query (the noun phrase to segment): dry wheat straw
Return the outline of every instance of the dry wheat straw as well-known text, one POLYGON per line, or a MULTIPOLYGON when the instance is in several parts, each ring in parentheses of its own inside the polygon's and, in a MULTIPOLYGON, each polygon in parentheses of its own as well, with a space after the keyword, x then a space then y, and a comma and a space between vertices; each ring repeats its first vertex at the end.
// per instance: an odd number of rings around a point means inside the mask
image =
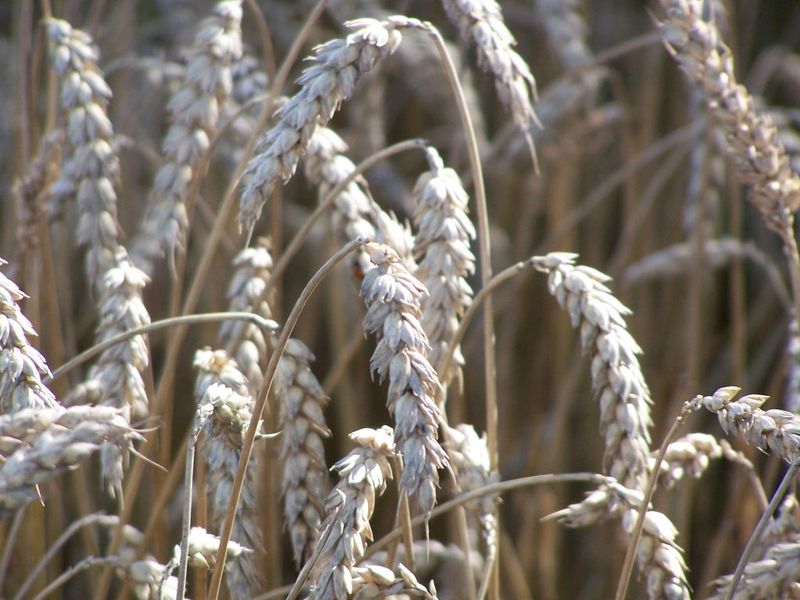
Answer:
MULTIPOLYGON (((34 328, 22 311, 19 304, 26 296, 12 280, 0 272, 0 413, 15 412, 22 409, 31 408, 38 409, 55 407, 57 403, 54 394, 42 383, 42 377, 50 376, 50 371, 44 358, 29 342, 29 336, 37 336, 34 328)), ((7 263, 0 257, 0 266, 7 263)))
POLYGON ((750 199, 759 209, 767 222, 780 233, 784 232, 787 211, 792 212, 800 206, 800 180, 791 170, 788 157, 778 139, 777 132, 769 117, 757 114, 752 98, 744 86, 738 84, 734 70, 732 53, 722 40, 716 23, 702 20, 703 1, 699 0, 662 0, 668 15, 662 26, 663 36, 673 55, 702 95, 711 114, 727 135, 727 153, 736 163, 740 177, 751 186, 750 199))
POLYGON ((475 258, 470 248, 470 243, 475 237, 475 229, 468 216, 468 197, 455 170, 445 167, 437 151, 430 146, 426 151, 429 169, 419 177, 414 189, 416 204, 414 218, 417 229, 416 243, 414 252, 420 264, 416 275, 428 289, 429 295, 422 303, 422 324, 431 345, 430 362, 436 369, 442 382, 446 385, 464 363, 459 344, 455 349, 453 361, 456 366, 447 373, 442 373, 443 362, 460 320, 472 300, 472 290, 466 279, 475 272, 475 258))
POLYGON ((346 38, 333 40, 317 47, 310 60, 313 64, 304 71, 298 81, 302 88, 277 113, 279 121, 258 143, 256 154, 249 164, 243 178, 244 183, 240 203, 240 221, 245 230, 251 231, 264 204, 270 196, 278 180, 286 181, 290 179, 318 124, 326 125, 342 102, 352 95, 360 77, 394 52, 402 39, 398 28, 406 25, 407 19, 400 17, 392 17, 386 20, 360 19, 345 24, 352 31, 346 38))
MULTIPOLYGON (((252 416, 253 400, 250 395, 247 381, 232 359, 223 351, 212 351, 207 349, 197 351, 194 363, 199 372, 195 392, 199 412, 210 412, 210 417, 204 426, 205 440, 202 445, 202 452, 207 465, 207 482, 210 498, 210 523, 219 528, 225 516, 234 481, 234 477, 241 455, 244 436, 252 416)), ((256 552, 262 549, 261 536, 258 524, 257 479, 258 467, 257 454, 254 454, 248 465, 236 519, 230 538, 256 552)), ((233 597, 241 598, 252 597, 259 587, 260 575, 254 555, 248 555, 231 564, 227 578, 228 587, 233 597)))
POLYGON ((323 440, 330 436, 323 412, 328 401, 319 382, 309 367, 315 356, 304 344, 296 339, 290 339, 280 360, 276 374, 276 391, 281 407, 281 456, 284 461, 282 487, 286 527, 290 535, 295 563, 299 568, 311 555, 324 510, 324 503, 329 487, 323 440))
POLYGON ((75 468, 86 458, 105 444, 111 444, 121 449, 130 450, 133 441, 142 440, 142 436, 132 429, 120 411, 107 407, 82 406, 67 408, 58 406, 50 408, 27 408, 12 414, 0 416, 0 438, 3 448, 0 470, 0 512, 9 512, 39 498, 38 485, 45 483, 61 473, 75 468))
POLYGON ((72 151, 63 164, 60 178, 53 186, 52 191, 55 201, 73 197, 77 199, 80 216, 77 238, 80 243, 87 246, 86 266, 90 281, 100 290, 102 276, 113 264, 121 233, 117 220, 117 198, 115 184, 119 178, 119 160, 113 147, 114 139, 113 127, 107 115, 107 109, 112 93, 97 65, 98 57, 90 36, 63 20, 48 19, 47 28, 52 44, 51 54, 53 66, 61 79, 60 105, 67 111, 66 122, 67 140, 72 151))
POLYGON ((424 286, 406 270, 396 253, 385 245, 371 243, 364 246, 375 268, 366 274, 361 287, 361 294, 367 306, 364 327, 366 332, 375 334, 378 342, 370 362, 371 368, 381 381, 389 380, 387 406, 395 421, 395 437, 397 449, 403 460, 403 471, 399 482, 406 493, 417 500, 417 504, 424 513, 429 513, 435 504, 439 469, 448 466, 447 456, 437 440, 437 430, 440 413, 434 398, 441 385, 435 371, 426 358, 430 346, 420 322, 421 302, 427 293, 424 286))
MULTIPOLYGON (((273 263, 268 240, 261 238, 252 246, 241 250, 233 259, 234 271, 227 290, 228 306, 230 311, 242 311, 253 312, 265 318, 272 318, 272 312, 268 302, 265 298, 270 279, 270 273, 273 263)), ((262 375, 265 368, 269 341, 260 327, 249 323, 226 321, 220 326, 219 337, 220 343, 235 360, 247 380, 251 397, 256 397, 262 383, 262 375)))
MULTIPOLYGON (((455 428, 447 427, 447 451, 456 475, 456 479, 462 492, 471 491, 499 481, 499 475, 491 470, 485 434, 479 438, 473 426, 466 424, 459 424, 455 428)), ((474 502, 467 504, 466 508, 477 517, 481 527, 481 531, 486 544, 488 556, 494 556, 497 548, 495 513, 497 501, 495 496, 487 495, 474 502)))
POLYGON ((167 106, 170 116, 171 124, 163 143, 164 162, 155 177, 152 205, 133 251, 134 259, 148 274, 152 272, 154 259, 167 247, 173 260, 176 252, 185 247, 189 224, 187 197, 193 181, 198 175, 197 169, 210 145, 210 139, 216 132, 220 115, 233 89, 231 65, 242 53, 241 28, 242 9, 240 0, 225 0, 216 4, 212 15, 200 24, 188 54, 188 60, 180 88, 173 94, 167 106))
POLYGON ((531 100, 536 97, 536 86, 534 78, 526 62, 514 49, 516 41, 504 22, 500 7, 495 0, 443 0, 443 4, 450 20, 458 27, 462 40, 473 43, 477 49, 479 62, 482 68, 490 71, 494 77, 497 92, 500 99, 510 113, 516 125, 527 134, 536 117, 531 100))
POLYGON ((739 433, 750 444, 766 452, 770 452, 790 463, 800 458, 800 416, 778 409, 763 410, 759 407, 767 400, 768 396, 752 394, 734 400, 740 389, 736 387, 722 387, 711 396, 698 397, 698 403, 711 412, 716 413, 721 426, 727 434, 739 433))
POLYGON ((341 480, 328 496, 326 502, 326 517, 320 528, 319 556, 312 574, 312 589, 310 597, 316 600, 341 600, 350 596, 353 591, 354 567, 364 553, 367 543, 373 539, 369 521, 374 510, 376 497, 383 493, 392 475, 390 459, 394 454, 395 447, 392 429, 384 425, 381 429, 361 429, 349 435, 359 446, 334 465, 333 469, 339 473, 341 480))

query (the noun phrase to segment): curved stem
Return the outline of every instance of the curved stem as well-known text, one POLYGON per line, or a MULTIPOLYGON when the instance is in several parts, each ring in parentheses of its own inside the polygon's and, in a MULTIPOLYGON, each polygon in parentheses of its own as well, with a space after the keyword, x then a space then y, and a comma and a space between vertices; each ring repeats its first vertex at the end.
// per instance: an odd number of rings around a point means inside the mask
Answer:
POLYGON ((491 294, 498 286, 512 278, 518 274, 524 269, 533 265, 530 259, 526 261, 521 261, 505 269, 492 278, 476 295, 462 317, 458 327, 448 347, 447 352, 443 361, 441 371, 444 376, 449 370, 454 356, 455 350, 462 341, 467 329, 479 307, 489 298, 491 294))
POLYGON ((198 324, 230 320, 248 321, 267 331, 278 329, 277 322, 262 317, 256 313, 242 312, 214 312, 173 317, 153 322, 143 326, 127 330, 87 349, 60 366, 48 377, 43 382, 48 383, 62 376, 74 368, 87 361, 111 347, 138 335, 143 335, 166 328, 190 324, 198 324))
POLYGON ((280 358, 307 302, 321 281, 333 267, 354 250, 370 240, 360 237, 349 243, 334 255, 318 270, 307 284, 294 306, 282 330, 281 335, 271 356, 265 372, 261 390, 253 408, 252 416, 243 443, 240 460, 236 471, 225 518, 221 531, 216 565, 212 576, 208 598, 212 600, 216 600, 219 594, 222 576, 226 555, 246 470, 252 451, 259 423, 264 410, 278 364, 280 358))

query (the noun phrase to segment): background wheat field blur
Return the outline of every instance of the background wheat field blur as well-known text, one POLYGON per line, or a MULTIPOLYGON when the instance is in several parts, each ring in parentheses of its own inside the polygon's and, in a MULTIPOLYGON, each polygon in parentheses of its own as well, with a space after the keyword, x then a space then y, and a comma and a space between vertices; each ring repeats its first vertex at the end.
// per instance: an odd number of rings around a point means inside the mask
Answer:
POLYGON ((800 6, 788 1, 378 0, 6 0, 0 4, 0 559, 0 598, 437 598, 444 599, 800 598, 800 509, 794 472, 800 464, 800 268, 794 214, 800 207, 800 6))

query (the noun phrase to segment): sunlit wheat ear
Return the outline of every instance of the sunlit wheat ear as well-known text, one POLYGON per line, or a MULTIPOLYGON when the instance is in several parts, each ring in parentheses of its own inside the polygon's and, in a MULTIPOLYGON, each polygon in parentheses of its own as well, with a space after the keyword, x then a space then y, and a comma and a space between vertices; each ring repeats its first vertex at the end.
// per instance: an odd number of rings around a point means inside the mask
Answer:
MULTIPOLYGON (((26 297, 16 284, 0 272, 0 413, 14 412, 27 408, 41 409, 55 407, 57 403, 54 394, 42 383, 42 377, 50 376, 50 371, 44 358, 30 343, 28 337, 37 335, 34 328, 22 311, 18 303, 26 297)), ((0 257, 0 266, 7 263, 0 257)))
POLYGON ((727 434, 739 434, 750 444, 766 452, 772 453, 788 462, 793 462, 800 458, 800 416, 781 409, 764 410, 759 407, 768 400, 768 396, 752 394, 735 399, 740 389, 736 387, 722 387, 711 396, 705 396, 700 401, 703 407, 717 415, 721 426, 727 434))
POLYGON ((240 222, 245 231, 250 231, 277 183, 288 181, 294 173, 299 160, 304 153, 318 124, 326 125, 343 101, 351 97, 361 76, 394 52, 402 38, 398 28, 406 25, 406 19, 399 17, 392 17, 387 20, 359 19, 345 24, 352 31, 346 38, 333 40, 317 47, 309 60, 311 64, 298 79, 301 88, 277 113, 278 123, 259 141, 254 158, 250 162, 244 175, 240 207, 240 222))
POLYGON ((123 450, 130 450, 133 441, 143 440, 142 436, 133 430, 118 410, 107 407, 82 406, 69 408, 57 406, 50 408, 27 408, 11 414, 0 416, 0 438, 2 442, 2 463, 0 467, 0 512, 7 513, 39 498, 38 485, 49 481, 59 474, 75 468, 84 460, 104 444, 111 444, 123 450))
MULTIPOLYGON (((270 273, 273 263, 268 240, 262 238, 255 241, 253 245, 240 251, 233 260, 234 271, 227 289, 228 307, 230 311, 244 311, 253 312, 267 319, 272 318, 272 311, 265 295, 271 277, 270 273)), ((256 397, 261 386, 263 371, 265 367, 269 342, 264 331, 255 324, 238 321, 225 321, 220 325, 219 338, 220 344, 234 357, 240 369, 247 378, 251 396, 256 397)))
POLYGON ((409 497, 415 498, 420 509, 429 514, 435 503, 439 479, 438 470, 448 465, 447 457, 437 438, 437 433, 440 411, 433 399, 440 387, 437 375, 427 358, 429 344, 420 322, 422 301, 427 293, 424 286, 406 270, 395 251, 384 245, 369 242, 365 248, 375 268, 367 272, 361 285, 361 295, 367 307, 364 323, 365 332, 376 334, 377 345, 370 362, 371 369, 378 379, 389 383, 387 406, 395 421, 395 442, 404 464, 400 484, 409 497))
MULTIPOLYGON (((479 437, 472 425, 460 424, 454 428, 448 427, 446 436, 449 456, 455 471, 457 481, 462 492, 468 492, 499 481, 499 474, 491 471, 486 439, 486 435, 479 437)), ((486 547, 488 556, 494 555, 497 547, 495 511, 496 505, 496 496, 488 495, 466 505, 473 518, 477 518, 486 547)))
MULTIPOLYGON (((738 452, 725 440, 717 440, 714 436, 703 433, 693 432, 670 443, 663 458, 658 475, 657 485, 670 489, 678 482, 688 478, 699 479, 715 460, 724 459, 737 463, 751 469, 753 465, 742 452, 738 452)), ((651 470, 655 460, 655 451, 650 464, 651 470)))
MULTIPOLYGON (((691 596, 686 577, 687 568, 680 548, 675 541, 677 537, 678 531, 667 516, 657 511, 647 510, 644 520, 644 526, 636 557, 639 568, 644 576, 648 596, 651 600, 662 599, 671 599, 688 600, 691 596)), ((630 489, 615 483, 610 482, 588 494, 584 501, 570 506, 546 517, 546 520, 555 519, 569 527, 582 527, 604 521, 616 514, 621 515, 623 528, 626 534, 630 534, 635 524, 644 495, 641 491, 630 489), (615 507, 615 513, 609 512, 609 507, 615 507)))
MULTIPOLYGON (((225 352, 205 349, 196 352, 194 363, 198 373, 195 395, 199 411, 210 414, 203 428, 205 439, 201 441, 201 451, 207 466, 207 488, 209 492, 210 521, 217 530, 221 526, 233 488, 234 476, 242 454, 243 438, 252 417, 253 400, 249 393, 248 382, 233 360, 225 352)), ((257 476, 258 471, 257 458, 259 454, 254 452, 248 465, 231 538, 243 546, 257 552, 262 549, 261 533, 258 525, 257 476)), ((258 590, 261 578, 255 555, 244 556, 230 565, 226 580, 232 596, 238 598, 252 597, 258 590)))
POLYGON ((325 497, 330 487, 328 477, 323 440, 331 435, 325 421, 324 410, 328 401, 318 380, 310 369, 315 355, 298 339, 290 339, 279 362, 276 378, 276 395, 280 402, 281 420, 281 455, 283 462, 282 493, 286 528, 290 535, 295 564, 299 567, 310 557, 324 513, 325 497))
POLYGON ((595 397, 600 405, 600 427, 606 445, 605 460, 606 468, 610 475, 632 489, 643 490, 648 470, 651 419, 650 414, 651 396, 639 364, 640 347, 629 333, 624 317, 631 312, 612 295, 606 284, 611 278, 590 267, 574 265, 575 255, 564 253, 552 253, 545 256, 533 258, 536 269, 548 274, 548 290, 568 312, 573 326, 579 330, 582 346, 591 361, 592 385, 595 397))
POLYGON ((72 197, 77 200, 80 216, 77 238, 79 242, 87 247, 86 264, 89 279, 99 289, 103 275, 112 265, 121 234, 117 220, 117 197, 115 185, 119 177, 119 161, 113 146, 114 131, 106 111, 112 94, 97 65, 99 58, 89 35, 62 20, 51 19, 46 22, 51 43, 51 55, 53 66, 61 81, 60 102, 65 111, 67 138, 69 152, 62 167, 61 176, 51 189, 56 202, 72 197))
POLYGON ((751 186, 749 197, 761 212, 767 223, 781 232, 784 226, 784 211, 792 212, 800 208, 800 178, 791 170, 788 157, 769 118, 756 112, 752 97, 744 86, 737 82, 732 53, 722 40, 716 23, 702 20, 703 0, 661 0, 666 10, 666 17, 662 24, 663 38, 672 54, 702 96, 710 113, 726 134, 728 155, 735 161, 740 178, 751 186))
POLYGON ((334 465, 333 469, 339 473, 340 481, 328 496, 325 505, 326 517, 320 528, 319 541, 319 555, 311 576, 312 586, 310 598, 317 600, 342 600, 349 597, 353 592, 354 567, 363 555, 367 545, 374 538, 369 521, 374 510, 376 498, 384 492, 388 481, 392 478, 391 459, 395 451, 392 429, 385 426, 379 429, 361 429, 349 435, 359 446, 334 465))
POLYGON ((156 175, 152 195, 152 206, 147 215, 133 252, 136 262, 149 273, 153 270, 153 262, 166 247, 173 257, 176 251, 185 247, 189 223, 187 196, 194 179, 198 176, 197 168, 209 148, 211 138, 216 132, 220 116, 233 88, 231 65, 242 54, 241 27, 242 9, 240 0, 225 0, 216 4, 212 15, 201 23, 189 50, 184 77, 180 87, 172 96, 167 106, 171 124, 163 143, 164 162, 156 175))
POLYGON ((416 275, 427 287, 429 295, 422 303, 422 324, 431 345, 430 361, 437 370, 442 383, 447 384, 464 362, 459 346, 455 349, 453 362, 457 366, 448 373, 441 373, 442 363, 459 324, 459 320, 472 300, 472 290, 466 279, 475 272, 475 258, 469 246, 476 235, 474 227, 468 216, 468 197, 455 170, 446 168, 436 149, 429 147, 426 151, 429 169, 419 177, 414 189, 416 205, 414 219, 417 230, 414 252, 420 262, 416 275))
POLYGON ((526 133, 537 118, 531 103, 536 94, 536 84, 527 62, 513 49, 517 42, 505 24, 499 4, 494 0, 443 0, 443 4, 449 18, 457 27, 462 39, 476 47, 480 66, 493 75, 498 96, 512 116, 516 125, 526 133))

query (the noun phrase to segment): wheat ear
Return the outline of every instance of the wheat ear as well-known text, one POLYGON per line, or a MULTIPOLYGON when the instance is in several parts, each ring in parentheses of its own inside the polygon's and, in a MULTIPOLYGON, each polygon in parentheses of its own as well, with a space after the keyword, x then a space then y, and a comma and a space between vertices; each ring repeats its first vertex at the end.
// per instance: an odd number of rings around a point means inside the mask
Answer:
POLYGON ((429 513, 435 504, 439 469, 448 466, 447 457, 437 438, 437 428, 441 413, 433 398, 441 386, 435 371, 427 359, 429 344, 420 322, 422 300, 427 293, 424 286, 406 270, 395 251, 384 245, 369 243, 364 246, 375 267, 366 274, 361 287, 361 294, 368 308, 363 325, 366 332, 375 334, 378 342, 370 362, 371 368, 381 381, 389 380, 387 405, 396 422, 395 435, 396 445, 404 464, 400 484, 409 497, 415 497, 422 512, 429 513))
POLYGON ((349 435, 359 446, 334 465, 333 469, 339 473, 341 480, 328 496, 326 502, 326 517, 320 528, 317 562, 312 572, 312 589, 310 597, 316 600, 343 600, 353 593, 354 566, 363 555, 367 544, 373 537, 369 521, 374 509, 376 497, 383 493, 392 475, 390 459, 394 454, 394 441, 392 429, 384 425, 381 429, 361 429, 349 435))
MULTIPOLYGON (((45 359, 30 343, 29 336, 37 336, 34 328, 22 311, 19 304, 26 296, 12 280, 0 272, 0 412, 14 412, 27 408, 54 408, 57 404, 55 396, 42 382, 42 377, 50 377, 50 371, 45 359)), ((0 266, 7 263, 0 257, 0 266)))
MULTIPOLYGON (((211 522, 218 528, 225 516, 234 480, 234 475, 241 456, 244 435, 252 417, 253 400, 249 393, 247 381, 233 360, 225 352, 205 349, 196 352, 194 364, 198 371, 195 394, 198 404, 198 411, 211 413, 204 427, 206 439, 202 446, 202 452, 207 465, 207 483, 210 494, 211 522)), ((262 549, 261 536, 258 526, 257 479, 257 457, 255 453, 249 462, 241 494, 241 498, 231 537, 240 544, 257 552, 262 549)), ((254 555, 248 555, 230 565, 226 584, 234 598, 252 597, 258 589, 260 576, 254 555)))
POLYGON ((455 368, 446 373, 442 373, 443 362, 460 320, 472 300, 472 290, 466 279, 475 272, 475 258, 469 246, 476 236, 475 229, 468 215, 468 197, 455 170, 446 167, 435 148, 427 147, 426 152, 429 169, 419 177, 414 189, 416 204, 414 219, 417 229, 414 252, 420 263, 416 276, 427 286, 429 294, 422 303, 422 324, 431 345, 430 360, 443 383, 447 384, 464 361, 459 344, 454 351, 455 368))
POLYGON ((163 248, 168 248, 172 259, 177 251, 185 247, 189 225, 187 198, 192 183, 198 176, 197 170, 210 146, 210 139, 216 132, 220 116, 233 89, 231 63, 242 55, 241 27, 242 9, 240 0, 225 0, 216 4, 211 15, 200 24, 188 54, 187 62, 180 88, 173 94, 167 106, 171 123, 163 142, 164 162, 155 177, 151 208, 146 217, 132 253, 136 262, 148 273, 152 272, 154 259, 162 253, 163 248))

